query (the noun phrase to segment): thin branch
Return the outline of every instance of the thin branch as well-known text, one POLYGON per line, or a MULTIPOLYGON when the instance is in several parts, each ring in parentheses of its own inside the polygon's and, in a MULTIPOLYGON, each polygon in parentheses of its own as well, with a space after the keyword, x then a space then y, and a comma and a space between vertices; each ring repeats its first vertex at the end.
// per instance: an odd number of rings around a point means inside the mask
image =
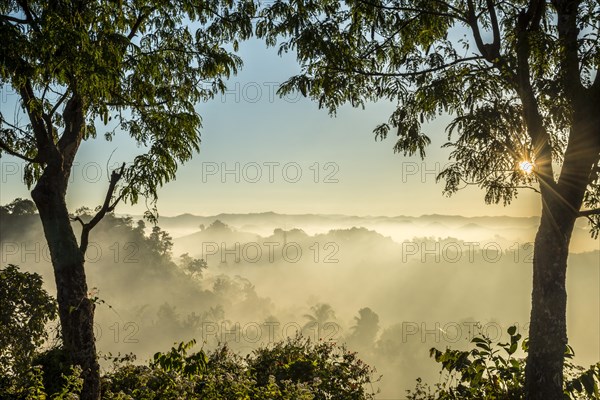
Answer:
POLYGON ((528 4, 527 10, 525 14, 528 21, 528 26, 526 27, 528 31, 535 31, 539 30, 539 26, 545 11, 546 5, 546 0, 530 0, 528 4))
POLYGON ((330 67, 328 69, 339 72, 351 72, 362 75, 369 76, 392 77, 412 77, 442 70, 461 63, 463 62, 474 61, 484 59, 484 56, 472 56, 459 59, 453 61, 440 66, 418 71, 412 72, 384 73, 386 72, 371 72, 353 68, 349 69, 330 67))
POLYGON ((54 150, 57 150, 51 138, 51 132, 47 131, 44 125, 44 121, 32 105, 32 103, 39 101, 35 97, 31 82, 28 78, 24 84, 20 89, 20 95, 32 126, 36 141, 38 152, 38 156, 43 159, 47 159, 53 156, 54 150))
POLYGON ((205 9, 212 13, 215 16, 221 20, 230 23, 235 23, 235 20, 230 19, 223 16, 217 11, 207 7, 206 6, 205 4, 201 4, 203 5, 201 6, 203 10, 205 9))
POLYGON ((530 186, 509 186, 506 188, 523 189, 528 189, 532 190, 537 193, 540 194, 541 194, 540 190, 537 189, 537 188, 530 186))
MULTIPOLYGON (((104 103, 108 106, 113 107, 127 107, 142 108, 146 108, 160 106, 170 103, 169 102, 168 100, 164 100, 156 102, 153 104, 147 104, 135 103, 128 101, 127 101, 122 98, 121 97, 121 102, 110 102, 104 103)), ((116 97, 119 95, 115 94, 114 96, 116 97)))
MULTIPOLYGON (((541 193, 537 188, 530 186, 504 186, 501 188, 510 189, 529 189, 539 194, 541 193)), ((463 180, 463 183, 466 185, 457 189, 460 190, 464 189, 469 186, 475 186, 475 185, 479 186, 482 182, 470 182, 463 180)))
POLYGON ((28 24, 29 22, 29 21, 25 19, 21 19, 7 15, 0 15, 0 19, 4 19, 9 21, 21 24, 28 24))
POLYGON ((479 51, 486 60, 503 74, 506 74, 511 82, 516 79, 516 75, 509 66, 504 57, 501 56, 501 34, 496 10, 496 6, 492 0, 486 0, 487 7, 487 11, 490 15, 490 20, 492 27, 492 32, 493 36, 492 43, 488 44, 483 42, 481 32, 478 21, 480 17, 485 11, 476 14, 475 6, 472 0, 468 0, 467 3, 468 24, 472 31, 476 46, 479 51))
POLYGON ((83 128, 85 124, 85 116, 83 112, 83 100, 74 87, 71 96, 63 109, 64 130, 57 142, 57 146, 64 164, 70 166, 74 159, 83 136, 83 128))
POLYGON ((49 115, 51 118, 63 102, 66 99, 69 92, 69 88, 68 86, 64 93, 51 110, 49 114, 49 115))
POLYGON ((458 14, 462 13, 461 12, 461 10, 447 2, 442 0, 431 0, 437 3, 441 4, 447 7, 451 10, 458 14))
POLYGON ((151 8, 147 13, 143 13, 138 16, 133 26, 132 27, 130 32, 127 37, 130 40, 134 38, 137 33, 137 32, 144 20, 145 19, 153 12, 154 12, 156 8, 151 8))
POLYGON ((44 103, 46 94, 50 87, 50 82, 48 82, 44 87, 44 89, 41 96, 40 97, 40 101, 42 104, 44 103))
POLYGON ((23 135, 25 136, 29 136, 28 132, 27 132, 18 126, 8 122, 8 121, 4 119, 1 113, 0 114, 0 123, 6 125, 12 129, 17 131, 23 135))
MULTIPOLYGON (((117 197, 113 203, 109 206, 108 211, 108 212, 112 212, 120 201, 121 201, 125 194, 125 191, 121 189, 121 193, 117 197)), ((107 176, 108 174, 110 160, 117 149, 116 147, 111 153, 107 161, 106 166, 107 176)), ((123 168, 125 164, 124 162, 122 168, 123 168)))
POLYGON ((501 38, 500 30, 496 10, 494 4, 492 0, 487 0, 487 7, 490 14, 490 20, 492 25, 493 39, 490 50, 494 58, 498 58, 500 56, 501 38))
POLYGON ((520 97, 523 108, 523 115, 527 128, 527 132, 533 144, 536 157, 536 161, 539 171, 537 175, 540 180, 542 192, 546 191, 553 192, 556 184, 552 162, 552 153, 549 134, 543 123, 543 119, 539 110, 539 105, 531 82, 529 58, 531 53, 530 44, 530 34, 538 30, 543 12, 544 0, 531 0, 527 11, 519 13, 517 24, 517 66, 515 80, 515 88, 520 97))
POLYGON ((472 0, 468 0, 468 23, 470 26, 473 33, 477 48, 486 59, 488 61, 493 64, 497 64, 500 57, 500 50, 501 42, 500 31, 495 7, 492 0, 486 0, 487 10, 490 15, 490 19, 492 27, 493 38, 491 44, 484 43, 481 34, 478 21, 478 17, 475 12, 475 6, 472 0))
POLYGON ((80 223, 83 228, 85 228, 85 224, 86 225, 83 221, 79 216, 75 216, 70 218, 72 221, 76 221, 80 223))
POLYGON ((484 45, 479 27, 477 17, 475 13, 475 7, 472 0, 467 0, 468 10, 468 23, 471 28, 473 32, 475 42, 477 47, 481 54, 487 57, 487 52, 484 45))
MULTIPOLYGON (((461 176, 458 178, 466 185, 457 189, 461 190, 469 186, 479 186, 484 183, 487 179, 487 177, 491 175, 494 172, 489 172, 491 173, 477 181, 468 181, 461 176)), ((539 194, 542 193, 538 189, 532 186, 522 185, 517 185, 513 186, 502 186, 503 188, 510 189, 529 189, 539 194)))
POLYGON ((367 52, 359 56, 359 58, 366 58, 372 54, 376 51, 382 49, 393 40, 396 35, 398 34, 409 25, 416 20, 417 20, 417 16, 414 17, 407 20, 397 29, 384 40, 376 45, 367 52))
POLYGON ((87 223, 83 225, 80 244, 80 251, 85 255, 89 241, 89 232, 100 222, 107 212, 113 211, 116 204, 111 205, 111 201, 117 184, 123 175, 125 164, 124 162, 120 169, 112 172, 106 196, 103 205, 93 218, 87 223))
MULTIPOLYGON (((358 0, 361 2, 370 6, 381 9, 391 11, 416 12, 427 15, 443 17, 449 18, 456 19, 468 24, 468 20, 462 16, 458 14, 447 13, 443 12, 438 12, 431 10, 427 10, 420 8, 409 7, 389 6, 381 4, 377 4, 364 0, 358 0)), ((446 3, 437 1, 441 3, 446 3)))
POLYGON ((27 0, 17 0, 17 2, 21 7, 26 16, 26 19, 29 24, 36 32, 40 32, 40 30, 38 26, 37 25, 37 18, 31 10, 28 5, 27 0))
POLYGON ((118 197, 115 200, 110 206, 109 208, 109 212, 112 212, 118 204, 124 197, 126 193, 125 190, 122 190, 118 197))
POLYGON ((600 208, 596 208, 596 209, 585 210, 579 211, 578 216, 579 217, 588 217, 594 215, 600 215, 600 208))
POLYGON ((496 4, 496 6, 501 8, 504 6, 508 7, 515 11, 521 10, 520 9, 520 7, 512 2, 510 1, 498 1, 496 4))
POLYGON ((7 153, 13 156, 21 159, 27 162, 32 163, 36 163, 40 161, 35 158, 31 158, 17 152, 12 149, 5 143, 1 140, 0 141, 0 149, 4 150, 7 153))

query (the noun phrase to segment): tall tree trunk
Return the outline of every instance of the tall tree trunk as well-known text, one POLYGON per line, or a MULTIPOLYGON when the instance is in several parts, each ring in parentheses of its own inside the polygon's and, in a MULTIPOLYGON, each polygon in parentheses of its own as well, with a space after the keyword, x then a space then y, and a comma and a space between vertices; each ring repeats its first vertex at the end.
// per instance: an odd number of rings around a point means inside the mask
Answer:
POLYGON ((566 318, 567 295, 566 290, 566 277, 568 250, 572 228, 557 225, 557 220, 545 206, 540 226, 535 239, 534 247, 532 304, 529 331, 529 352, 526 367, 526 386, 527 400, 555 400, 562 399, 564 353, 567 345, 566 318))
POLYGON ((543 206, 540 226, 535 239, 534 250, 532 303, 529 332, 529 352, 526 367, 525 389, 527 400, 556 400, 563 399, 563 370, 564 358, 567 342, 566 319, 566 307, 567 303, 566 282, 567 261, 570 241, 575 222, 579 216, 586 190, 590 181, 591 174, 600 157, 600 115, 597 111, 597 102, 580 95, 574 103, 571 131, 559 179, 556 183, 548 177, 542 177, 540 185, 543 206))
POLYGON ((84 383, 81 395, 81 400, 98 400, 100 396, 100 384, 99 365, 97 360, 93 327, 94 305, 88 297, 88 291, 84 267, 84 255, 80 250, 72 228, 65 200, 66 188, 69 173, 64 173, 58 169, 47 168, 32 192, 32 197, 37 205, 50 251, 55 277, 63 343, 73 365, 79 365, 82 369, 82 376, 84 383))

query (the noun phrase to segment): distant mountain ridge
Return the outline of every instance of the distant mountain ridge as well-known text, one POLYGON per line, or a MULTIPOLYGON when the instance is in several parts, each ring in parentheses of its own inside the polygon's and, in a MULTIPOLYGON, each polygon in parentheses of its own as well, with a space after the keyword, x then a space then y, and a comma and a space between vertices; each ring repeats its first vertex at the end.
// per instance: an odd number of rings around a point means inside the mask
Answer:
MULTIPOLYGON (((433 214, 429 214, 418 216, 406 216, 402 215, 394 216, 361 216, 338 214, 286 214, 269 211, 270 212, 242 213, 222 213, 214 215, 204 216, 186 213, 175 216, 159 216, 159 225, 163 226, 183 224, 190 225, 210 222, 219 220, 233 226, 237 222, 242 222, 247 223, 251 221, 256 221, 262 223, 266 221, 275 222, 291 222, 299 220, 306 222, 360 221, 379 222, 395 222, 393 223, 409 222, 417 220, 424 220, 440 222, 451 221, 463 221, 465 225, 468 223, 476 223, 508 221, 535 224, 539 223, 539 216, 525 217, 503 216, 481 216, 469 217, 457 215, 433 214)), ((142 216, 133 215, 133 219, 142 219, 142 216)))
MULTIPOLYGON (((526 217, 504 216, 479 216, 471 217, 454 215, 431 214, 419 216, 363 216, 336 214, 286 214, 269 211, 250 213, 222 213, 214 215, 204 216, 187 213, 175 216, 161 216, 158 221, 159 226, 170 233, 175 238, 181 238, 197 233, 217 221, 228 225, 240 234, 247 235, 253 234, 265 237, 271 235, 275 229, 291 230, 295 228, 300 229, 310 235, 323 234, 335 229, 350 229, 354 227, 364 227, 390 237, 397 243, 417 237, 435 237, 439 238, 454 237, 467 241, 478 241, 501 240, 505 242, 532 242, 539 225, 539 216, 526 217)), ((592 251, 600 248, 600 243, 590 238, 588 226, 585 220, 579 219, 573 234, 571 250, 575 252, 592 251)), ((142 216, 132 216, 137 219, 142 216)))

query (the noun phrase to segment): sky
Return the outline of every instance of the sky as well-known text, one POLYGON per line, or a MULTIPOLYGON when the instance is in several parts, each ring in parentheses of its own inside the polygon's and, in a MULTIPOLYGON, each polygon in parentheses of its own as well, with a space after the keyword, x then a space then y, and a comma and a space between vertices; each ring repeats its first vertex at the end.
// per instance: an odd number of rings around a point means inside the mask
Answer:
MULTIPOLYGON (((448 161, 448 151, 439 148, 448 139, 444 129, 449 117, 444 115, 425 128, 432 140, 425 160, 393 153, 394 135, 383 141, 376 141, 372 130, 380 123, 385 122, 395 107, 392 103, 367 104, 366 110, 343 106, 333 118, 314 102, 297 94, 279 98, 275 93, 278 85, 300 70, 294 55, 277 56, 277 48, 267 48, 262 41, 252 40, 241 44, 239 53, 245 64, 240 73, 229 80, 227 92, 197 106, 203 120, 201 151, 192 160, 179 168, 176 180, 165 185, 159 192, 158 210, 160 215, 171 216, 187 213, 202 215, 225 213, 275 212, 297 214, 307 213, 386 216, 440 214, 469 216, 492 215, 528 216, 540 214, 540 200, 533 191, 523 191, 511 206, 487 205, 483 202, 484 192, 476 187, 467 188, 449 198, 443 195, 443 182, 436 183, 435 177, 448 161)), ((81 146, 73 172, 67 200, 70 210, 83 206, 95 207, 101 203, 108 185, 107 167, 130 161, 141 151, 125 132, 118 133, 111 143, 102 138, 104 126, 99 125, 97 139, 86 142, 81 146)), ((5 204, 17 197, 29 198, 29 193, 22 180, 23 162, 8 156, 0 158, 0 203, 5 204)), ((6 116, 15 113, 16 95, 5 89, 0 95, 2 111, 6 116)), ((140 215, 147 209, 143 200, 134 206, 122 204, 117 208, 116 213, 140 215)))

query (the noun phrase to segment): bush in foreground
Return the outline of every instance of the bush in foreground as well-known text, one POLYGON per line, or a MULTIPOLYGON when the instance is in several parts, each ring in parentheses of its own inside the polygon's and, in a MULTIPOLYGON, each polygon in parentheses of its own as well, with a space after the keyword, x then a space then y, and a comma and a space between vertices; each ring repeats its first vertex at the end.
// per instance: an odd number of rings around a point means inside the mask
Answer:
POLYGON ((259 349, 246 357, 242 357, 232 352, 224 345, 207 354, 202 350, 188 355, 188 351, 194 346, 195 341, 180 344, 165 353, 157 353, 148 365, 136 365, 129 363, 115 367, 114 371, 103 377, 103 399, 199 399, 298 400, 320 399, 361 400, 373 399, 374 393, 372 387, 374 370, 345 348, 334 343, 321 341, 316 343, 299 335, 259 349))
MULTIPOLYGON (((510 337, 510 343, 493 343, 487 336, 479 336, 472 339, 473 348, 466 351, 447 349, 443 352, 435 348, 430 349, 430 356, 442 365, 441 382, 434 385, 433 389, 419 378, 415 389, 406 391, 408 400, 438 400, 483 399, 513 400, 524 399, 525 358, 516 358, 515 354, 520 346, 526 354, 528 350, 527 340, 520 341, 522 337, 517 331, 516 327, 512 326, 507 331, 510 337)), ((573 349, 568 345, 565 352, 564 399, 600 399, 600 362, 586 369, 575 365, 571 362, 574 355, 573 349)))

